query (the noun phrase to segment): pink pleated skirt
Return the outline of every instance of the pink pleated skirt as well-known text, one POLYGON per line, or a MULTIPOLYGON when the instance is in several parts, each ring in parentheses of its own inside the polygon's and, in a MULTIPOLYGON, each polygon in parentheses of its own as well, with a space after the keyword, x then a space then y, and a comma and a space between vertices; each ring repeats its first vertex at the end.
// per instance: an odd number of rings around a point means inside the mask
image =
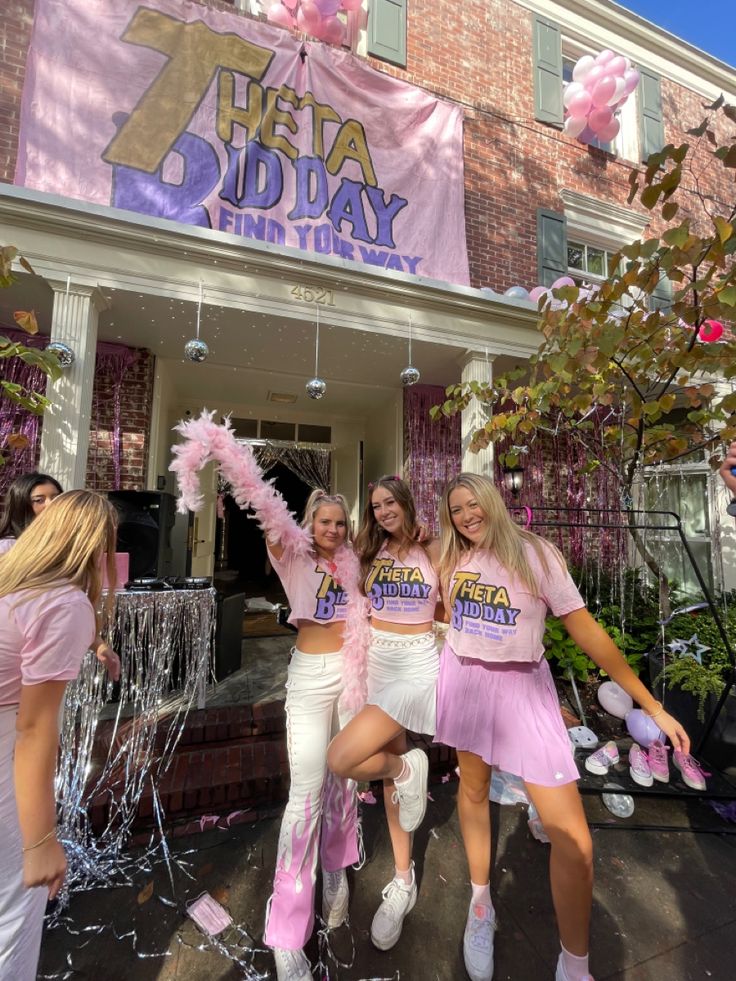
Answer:
POLYGON ((436 742, 478 755, 488 764, 518 776, 528 783, 544 786, 560 786, 580 779, 570 742, 560 712, 559 701, 547 661, 494 663, 458 657, 446 642, 441 656, 437 693, 437 715, 436 742))

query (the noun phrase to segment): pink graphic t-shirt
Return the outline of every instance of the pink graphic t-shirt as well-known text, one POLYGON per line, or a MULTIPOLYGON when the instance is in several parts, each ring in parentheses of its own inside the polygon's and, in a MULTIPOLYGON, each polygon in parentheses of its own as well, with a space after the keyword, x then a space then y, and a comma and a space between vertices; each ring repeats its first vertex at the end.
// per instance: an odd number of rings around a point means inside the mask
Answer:
POLYGON ((433 621, 438 597, 438 579, 426 550, 421 545, 414 545, 402 560, 391 555, 385 543, 374 560, 366 578, 365 589, 371 603, 372 614, 381 620, 402 624, 417 624, 433 621))
POLYGON ((524 662, 538 662, 544 654, 543 639, 547 610, 559 617, 583 608, 585 604, 566 567, 562 566, 550 547, 545 546, 548 569, 546 573, 532 545, 525 545, 526 554, 539 584, 539 597, 535 597, 523 583, 512 578, 489 550, 472 551, 451 577, 447 602, 451 618, 447 642, 456 655, 485 661, 524 662))
POLYGON ((344 621, 347 615, 347 593, 336 581, 326 562, 314 555, 306 555, 296 554, 293 549, 286 549, 278 560, 269 548, 269 558, 284 587, 291 610, 288 622, 296 626, 300 620, 326 624, 335 621, 344 621))
POLYGON ((0 705, 13 705, 19 703, 22 685, 33 685, 48 681, 72 680, 78 675, 83 656, 93 643, 95 632, 94 612, 88 598, 80 589, 69 585, 33 594, 23 590, 0 598, 0 705))

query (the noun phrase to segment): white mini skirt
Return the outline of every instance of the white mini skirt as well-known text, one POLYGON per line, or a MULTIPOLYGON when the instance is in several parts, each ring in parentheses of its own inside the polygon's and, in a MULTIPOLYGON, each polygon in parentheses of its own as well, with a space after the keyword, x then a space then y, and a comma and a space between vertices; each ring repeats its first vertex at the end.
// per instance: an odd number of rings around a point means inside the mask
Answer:
POLYGON ((420 634, 407 635, 371 628, 371 644, 368 655, 368 704, 376 705, 406 729, 414 733, 434 735, 436 724, 436 687, 439 670, 439 650, 436 637, 432 631, 420 634))

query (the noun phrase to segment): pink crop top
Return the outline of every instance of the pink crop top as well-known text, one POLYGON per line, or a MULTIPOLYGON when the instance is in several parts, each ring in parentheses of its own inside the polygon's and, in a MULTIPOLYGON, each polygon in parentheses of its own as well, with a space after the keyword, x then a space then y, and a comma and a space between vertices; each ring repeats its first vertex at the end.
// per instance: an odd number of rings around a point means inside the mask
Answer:
POLYGON ((335 580, 323 561, 314 556, 297 554, 291 549, 285 549, 280 559, 277 559, 269 548, 269 558, 282 583, 288 599, 291 610, 288 622, 298 627, 299 620, 325 624, 335 621, 344 621, 347 615, 347 593, 335 580))
POLYGON ((439 594, 438 579, 426 550, 421 545, 414 545, 402 561, 391 555, 385 543, 373 561, 366 580, 365 589, 371 601, 372 614, 382 621, 403 624, 418 624, 433 621, 439 594))
POLYGON ((532 545, 525 545, 526 553, 539 584, 539 597, 534 597, 524 584, 511 578, 492 553, 485 550, 470 553, 467 558, 454 572, 450 581, 450 593, 447 603, 452 617, 446 641, 456 655, 484 661, 523 662, 538 662, 544 654, 543 639, 547 610, 560 617, 586 606, 566 567, 562 566, 551 549, 546 549, 548 569, 546 573, 532 545))
POLYGON ((92 645, 95 634, 94 612, 87 596, 77 587, 65 586, 32 594, 24 590, 0 598, 0 705, 13 705, 19 703, 22 685, 33 685, 48 681, 68 681, 77 677, 84 654, 92 645))

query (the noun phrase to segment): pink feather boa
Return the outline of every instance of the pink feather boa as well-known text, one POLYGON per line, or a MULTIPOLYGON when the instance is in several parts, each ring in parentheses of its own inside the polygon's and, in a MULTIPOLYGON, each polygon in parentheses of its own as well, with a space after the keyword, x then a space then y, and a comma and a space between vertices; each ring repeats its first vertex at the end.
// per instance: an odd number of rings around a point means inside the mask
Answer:
MULTIPOLYGON (((253 508, 259 525, 271 541, 302 555, 313 552, 312 538, 306 530, 301 528, 271 481, 265 478, 248 445, 237 443, 228 420, 223 424, 214 423, 214 413, 205 411, 199 418, 179 423, 175 428, 184 440, 172 447, 174 459, 169 469, 175 473, 180 493, 177 508, 180 513, 199 510, 203 503, 198 473, 210 462, 216 462, 220 473, 230 486, 233 498, 241 509, 253 508)), ((336 579, 348 594, 347 612, 342 649, 344 659, 343 684, 340 706, 348 714, 355 714, 365 703, 367 691, 367 652, 370 641, 368 614, 369 604, 359 587, 360 565, 352 547, 342 547, 335 552, 336 579)))

